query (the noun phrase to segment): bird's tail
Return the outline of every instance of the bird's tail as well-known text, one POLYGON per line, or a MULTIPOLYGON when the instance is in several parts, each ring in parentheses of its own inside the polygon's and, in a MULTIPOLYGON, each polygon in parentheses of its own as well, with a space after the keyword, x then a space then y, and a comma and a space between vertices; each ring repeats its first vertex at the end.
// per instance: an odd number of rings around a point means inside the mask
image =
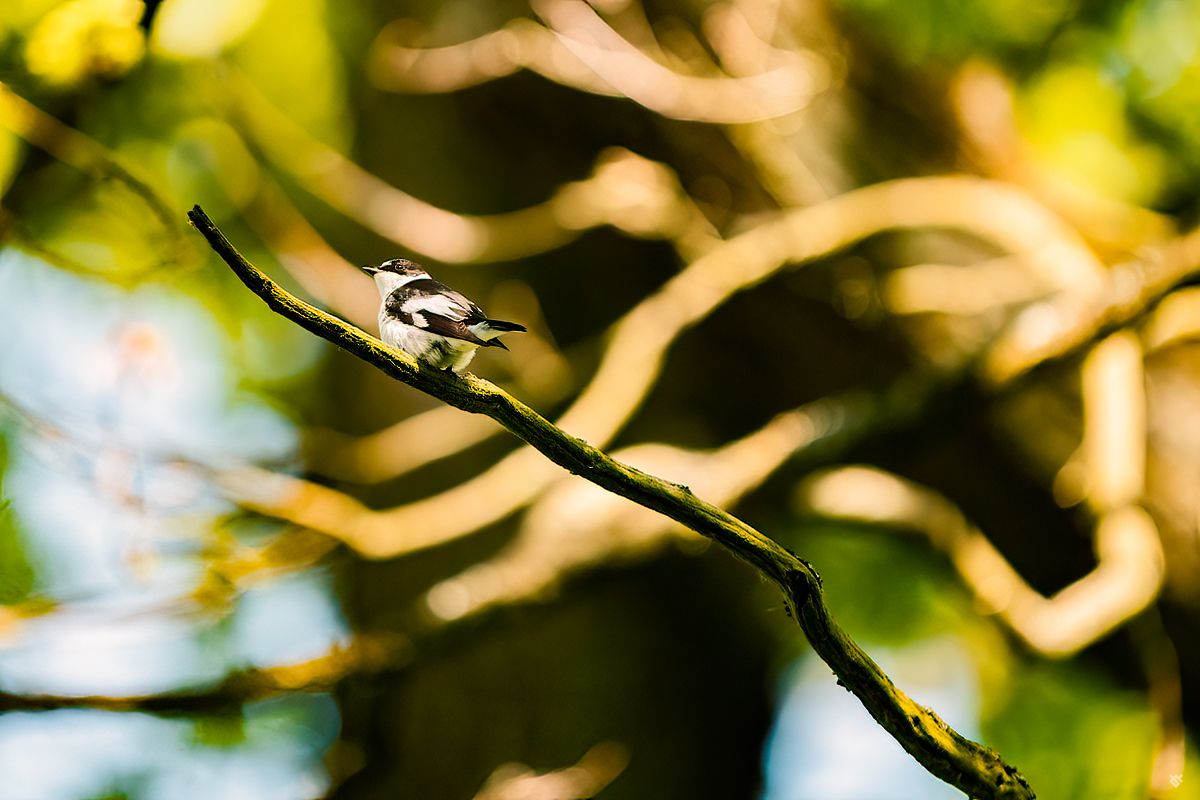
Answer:
POLYGON ((518 323, 491 319, 485 321, 488 327, 495 331, 502 332, 524 332, 527 330, 525 326, 518 323))
POLYGON ((490 319, 481 324, 486 328, 486 332, 481 332, 479 335, 486 340, 486 346, 498 347, 507 350, 508 348, 500 341, 499 336, 504 333, 513 332, 521 332, 526 331, 525 326, 517 323, 490 319))

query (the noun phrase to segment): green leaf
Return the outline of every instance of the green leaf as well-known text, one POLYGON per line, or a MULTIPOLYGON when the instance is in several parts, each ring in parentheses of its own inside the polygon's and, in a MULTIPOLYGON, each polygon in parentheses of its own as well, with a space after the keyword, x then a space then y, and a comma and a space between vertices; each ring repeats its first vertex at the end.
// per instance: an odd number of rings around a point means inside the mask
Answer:
POLYGON ((1069 798, 1103 797, 1112 800, 1130 800, 1147 797, 1153 747, 1158 733, 1155 715, 1143 694, 1119 689, 1079 662, 1058 663, 1030 662, 1015 672, 1008 688, 1008 703, 984 723, 985 739, 1021 767, 1023 773, 1041 796, 1069 798))

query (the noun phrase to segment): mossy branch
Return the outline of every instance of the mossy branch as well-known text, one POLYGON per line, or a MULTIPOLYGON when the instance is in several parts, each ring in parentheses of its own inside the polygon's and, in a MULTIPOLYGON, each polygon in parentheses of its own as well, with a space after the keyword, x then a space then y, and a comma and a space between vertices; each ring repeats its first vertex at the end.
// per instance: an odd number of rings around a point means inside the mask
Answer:
POLYGON ((244 258, 197 205, 188 215, 191 222, 243 283, 277 313, 359 357, 390 376, 464 411, 487 415, 561 467, 605 489, 658 512, 707 537, 750 564, 781 589, 787 606, 819 656, 830 666, 841 684, 860 700, 875 720, 932 774, 976 798, 1006 800, 1035 797, 1032 790, 1016 770, 1004 762, 996 752, 958 734, 931 711, 913 702, 837 624, 824 602, 820 576, 804 561, 733 515, 694 496, 689 489, 634 469, 562 430, 495 385, 471 374, 458 375, 427 367, 403 353, 384 346, 379 340, 289 294, 244 258))

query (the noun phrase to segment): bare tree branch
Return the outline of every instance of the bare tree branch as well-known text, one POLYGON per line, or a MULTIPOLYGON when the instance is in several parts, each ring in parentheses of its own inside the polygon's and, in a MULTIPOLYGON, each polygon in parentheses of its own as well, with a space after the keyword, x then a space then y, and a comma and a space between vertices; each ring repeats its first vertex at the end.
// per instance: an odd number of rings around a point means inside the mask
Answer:
POLYGON ((820 577, 809 564, 739 519, 695 496, 686 486, 673 484, 618 462, 587 443, 568 434, 490 382, 470 374, 456 375, 428 367, 286 292, 244 259, 198 206, 188 213, 190 221, 245 285, 277 313, 359 357, 390 376, 465 411, 488 415, 556 464, 608 490, 658 512, 715 541, 759 571, 782 591, 788 610, 799 623, 817 654, 831 667, 843 686, 855 694, 878 723, 932 774, 976 798, 1031 798, 1035 795, 1016 769, 1005 763, 996 752, 957 733, 929 709, 922 707, 897 688, 877 664, 840 628, 825 604, 820 577))
MULTIPOLYGON (((855 190, 815 206, 776 214, 714 248, 628 311, 608 331, 606 348, 592 379, 557 420, 557 426, 605 447, 629 420, 656 383, 672 343, 735 294, 764 281, 786 268, 808 263, 887 229, 941 227, 965 230, 1018 256, 1032 275, 1042 274, 1049 286, 1089 301, 1105 269, 1073 233, 1021 192, 999 184, 962 177, 901 179, 855 190)), ((531 502, 554 480, 558 472, 530 448, 520 448, 478 475, 443 492, 383 511, 370 510, 355 498, 327 486, 261 470, 238 471, 222 482, 228 495, 246 508, 336 536, 363 552, 389 556, 444 544, 498 521, 531 502)), ((1008 353, 1020 353, 1021 339, 1006 338, 1008 353)))

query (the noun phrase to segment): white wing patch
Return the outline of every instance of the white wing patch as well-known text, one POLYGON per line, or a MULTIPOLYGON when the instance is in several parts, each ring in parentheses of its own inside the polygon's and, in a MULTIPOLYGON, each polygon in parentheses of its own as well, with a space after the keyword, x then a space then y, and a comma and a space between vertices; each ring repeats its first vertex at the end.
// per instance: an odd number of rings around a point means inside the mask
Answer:
POLYGON ((393 319, 380 319, 381 338, 384 342, 440 369, 450 368, 457 372, 466 367, 478 346, 474 343, 443 337, 413 325, 406 324, 393 319))
POLYGON ((468 329, 478 337, 485 341, 489 341, 502 335, 503 331, 497 331, 491 328, 486 321, 484 321, 468 326, 468 329))
POLYGON ((455 321, 461 321, 469 315, 471 311, 447 296, 440 294, 424 294, 412 297, 404 301, 401 306, 401 310, 414 316, 414 321, 418 312, 427 312, 443 316, 455 321))

